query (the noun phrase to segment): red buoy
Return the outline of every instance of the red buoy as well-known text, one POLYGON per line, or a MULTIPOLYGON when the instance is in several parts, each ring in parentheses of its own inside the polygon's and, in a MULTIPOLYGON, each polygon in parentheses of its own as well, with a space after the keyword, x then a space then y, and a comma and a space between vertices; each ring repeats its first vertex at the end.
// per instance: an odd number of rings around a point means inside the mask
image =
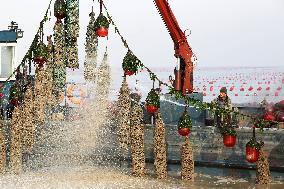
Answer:
POLYGON ((259 150, 253 147, 251 147, 247 146, 246 149, 246 160, 251 163, 253 163, 257 161, 259 157, 259 150))
POLYGON ((263 120, 264 119, 268 121, 272 121, 275 120, 275 117, 272 112, 268 111, 270 112, 266 112, 263 116, 263 120))
POLYGON ((151 113, 155 113, 158 109, 158 107, 154 105, 146 105, 146 108, 147 112, 151 113))
POLYGON ((250 91, 254 90, 253 89, 253 87, 251 86, 247 89, 250 91))
POLYGON ((35 57, 34 60, 36 64, 40 67, 42 67, 46 61, 46 59, 42 56, 38 56, 40 57, 35 57))
POLYGON ((277 121, 282 122, 284 122, 284 112, 280 112, 277 116, 277 121))
POLYGON ((18 106, 19 103, 17 99, 13 98, 11 101, 11 104, 14 106, 18 106))
POLYGON ((261 91, 262 89, 263 88, 259 87, 258 86, 257 91, 261 91))
POLYGON ((180 128, 179 127, 178 132, 181 136, 188 136, 190 132, 190 129, 188 128, 180 128))
POLYGON ((135 72, 136 71, 126 70, 125 69, 124 74, 130 76, 134 74, 135 72))
POLYGON ((96 30, 96 35, 100 37, 106 37, 108 34, 108 29, 104 27, 101 27, 96 30))
POLYGON ((226 147, 234 147, 236 143, 236 136, 228 135, 223 135, 223 142, 226 147))

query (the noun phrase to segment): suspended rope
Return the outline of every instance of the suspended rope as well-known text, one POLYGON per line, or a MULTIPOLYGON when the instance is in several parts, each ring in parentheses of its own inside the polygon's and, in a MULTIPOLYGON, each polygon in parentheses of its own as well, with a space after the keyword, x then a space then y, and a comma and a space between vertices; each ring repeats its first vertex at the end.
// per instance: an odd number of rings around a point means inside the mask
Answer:
POLYGON ((35 87, 35 103, 36 105, 34 111, 35 109, 35 119, 38 124, 43 124, 45 121, 45 117, 46 99, 46 90, 45 86, 46 80, 45 71, 43 66, 37 66, 36 70, 35 87))
POLYGON ((53 105, 55 105, 55 98, 53 94, 54 85, 53 78, 53 73, 55 65, 54 64, 54 47, 52 39, 52 36, 49 36, 47 37, 48 41, 47 50, 49 54, 47 61, 45 73, 45 82, 46 80, 45 88, 46 94, 47 103, 46 101, 48 108, 48 114, 52 113, 50 111, 50 110, 53 105))
POLYGON ((11 144, 10 149, 10 167, 12 172, 19 174, 22 170, 22 146, 21 139, 22 121, 23 121, 22 116, 22 110, 20 106, 14 108, 13 113, 11 124, 11 144))
POLYGON ((4 132, 5 134, 5 125, 1 119, 0 122, 1 120, 0 125, 0 174, 3 174, 5 172, 6 168, 6 142, 4 132))
POLYGON ((78 48, 77 39, 79 36, 79 0, 66 0, 67 15, 65 20, 66 40, 66 50, 67 54, 66 55, 67 63, 67 67, 74 69, 78 69, 79 68, 78 57, 78 48))
POLYGON ((144 140, 144 132, 145 126, 143 122, 143 116, 144 118, 142 107, 140 106, 138 101, 134 101, 132 104, 132 109, 130 113, 130 124, 131 128, 130 132, 131 140, 131 144, 132 164, 132 174, 135 176, 141 177, 145 175, 145 161, 144 140))
POLYGON ((64 91, 66 83, 66 72, 65 57, 65 53, 64 48, 65 50, 65 37, 63 24, 60 22, 56 22, 54 28, 54 61, 53 80, 54 90, 54 94, 57 98, 58 101, 59 99, 60 93, 64 91))
POLYGON ((31 151, 35 142, 35 117, 34 113, 35 113, 34 109, 36 102, 37 101, 34 101, 33 87, 30 83, 27 87, 27 90, 25 94, 23 105, 23 116, 25 120, 23 122, 22 127, 22 131, 21 133, 22 137, 21 142, 22 140, 22 151, 25 153, 31 153, 31 151))
POLYGON ((87 81, 91 81, 95 82, 96 78, 96 77, 97 56, 98 40, 96 33, 94 25, 95 19, 95 13, 93 12, 93 8, 92 6, 92 11, 89 15, 90 19, 89 23, 87 27, 86 38, 85 49, 86 57, 85 55, 84 70, 84 77, 87 81))
POLYGON ((97 119, 96 122, 98 126, 97 128, 101 128, 107 121, 108 111, 108 106, 109 102, 108 97, 109 99, 110 83, 110 73, 111 73, 110 69, 110 65, 109 65, 107 52, 105 52, 104 57, 100 66, 99 67, 98 72, 98 76, 97 83, 95 91, 95 99, 94 99, 96 107, 94 111, 97 112, 96 114, 97 119))
POLYGON ((167 177, 167 155, 166 136, 165 125, 160 112, 158 112, 156 116, 155 126, 154 135, 154 160, 155 170, 157 178, 162 179, 166 179, 167 177))
POLYGON ((124 77, 123 80, 120 90, 117 104, 118 110, 118 117, 117 115, 118 121, 118 126, 119 130, 118 132, 120 147, 125 151, 123 152, 128 152, 128 147, 130 144, 130 124, 129 120, 130 118, 131 104, 130 91, 127 82, 126 77, 124 77))
POLYGON ((264 145, 263 142, 260 148, 260 152, 258 160, 256 164, 256 183, 259 184, 269 184, 270 180, 270 174, 269 163, 267 154, 265 154, 264 149, 264 145))
POLYGON ((181 148, 181 176, 182 180, 194 181, 194 167, 193 150, 191 144, 188 137, 186 137, 185 141, 181 148))
POLYGON ((98 69, 97 87, 97 90, 96 95, 99 100, 103 103, 107 103, 108 99, 108 97, 110 86, 110 74, 111 72, 110 67, 108 61, 108 56, 107 51, 106 51, 103 58, 102 62, 98 69))

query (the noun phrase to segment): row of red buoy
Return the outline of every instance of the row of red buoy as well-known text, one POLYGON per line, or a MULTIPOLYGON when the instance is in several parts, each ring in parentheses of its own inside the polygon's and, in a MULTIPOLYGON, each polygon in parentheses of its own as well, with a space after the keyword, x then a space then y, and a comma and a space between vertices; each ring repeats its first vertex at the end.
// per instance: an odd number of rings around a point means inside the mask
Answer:
MULTIPOLYGON (((259 86, 259 87, 256 88, 256 92, 257 91, 263 91, 261 90, 270 91, 271 89, 272 88, 268 86, 268 87, 263 88, 259 86)), ((229 88, 229 91, 234 91, 237 89, 235 88, 237 87, 233 86, 229 88)), ((251 85, 248 89, 247 87, 247 91, 253 91, 255 88, 254 89, 251 85)), ((239 91, 243 91, 242 92, 246 91, 245 88, 246 87, 240 87, 239 91)), ((209 91, 212 91, 210 92, 214 91, 214 86, 210 86, 209 89, 209 91)), ((197 92, 201 91, 201 88, 197 87, 198 88, 194 88, 194 91, 199 91, 197 92)), ((278 92, 282 90, 282 87, 278 87, 276 90, 276 92, 278 92)), ((208 87, 203 87, 202 89, 203 91, 207 91, 208 87)), ((218 89, 223 88, 219 86, 218 89)))
MULTIPOLYGON (((262 96, 279 96, 279 93, 277 92, 273 93, 275 94, 271 94, 259 95, 262 96)), ((241 95, 240 96, 260 96, 256 93, 254 93, 250 95, 250 94, 241 95)), ((207 96, 208 94, 205 92, 203 92, 203 96, 207 96)), ((235 96, 239 96, 238 92, 237 94, 236 92, 234 95, 235 96)), ((217 94, 213 93, 212 96, 217 96, 217 94)))

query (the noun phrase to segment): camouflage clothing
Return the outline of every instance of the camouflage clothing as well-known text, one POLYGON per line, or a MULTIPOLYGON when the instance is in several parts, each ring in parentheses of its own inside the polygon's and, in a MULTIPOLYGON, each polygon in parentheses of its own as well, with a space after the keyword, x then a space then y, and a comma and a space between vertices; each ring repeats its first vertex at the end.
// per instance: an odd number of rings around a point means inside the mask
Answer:
MULTIPOLYGON (((231 125, 231 114, 222 114, 216 111, 214 121, 216 126, 217 125, 219 127, 227 126, 231 125)), ((230 98, 227 96, 223 98, 220 96, 217 97, 217 98, 212 101, 212 103, 217 105, 218 106, 228 110, 232 110, 232 104, 230 98)))

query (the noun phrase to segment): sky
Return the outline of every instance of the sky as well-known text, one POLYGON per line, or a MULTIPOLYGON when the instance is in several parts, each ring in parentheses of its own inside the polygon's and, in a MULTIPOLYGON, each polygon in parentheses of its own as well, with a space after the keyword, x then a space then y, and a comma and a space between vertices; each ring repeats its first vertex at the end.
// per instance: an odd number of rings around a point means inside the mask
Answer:
MULTIPOLYGON (((198 59, 196 67, 247 67, 284 66, 284 0, 168 0, 182 30, 191 30, 188 41, 198 59)), ((104 1, 120 31, 127 41, 133 51, 145 65, 152 67, 173 67, 175 63, 173 43, 163 22, 152 0, 104 0, 104 1)), ((31 43, 41 20, 48 6, 50 0, 1 0, 0 13, 0 30, 5 30, 12 20, 18 22, 19 26, 24 32, 24 38, 18 41, 17 58, 19 63, 23 57, 31 43)), ((112 26, 108 40, 104 38, 100 39, 100 54, 103 54, 106 45, 108 50, 112 67, 121 67, 122 60, 126 51, 112 26)), ((89 15, 93 4, 96 15, 98 15, 99 4, 95 1, 94 5, 92 0, 80 0, 80 31, 79 46, 80 68, 83 68, 84 56, 84 47, 86 28, 89 21, 89 15)), ((51 21, 45 26, 45 34, 48 35, 52 34, 52 30, 55 20, 53 15, 51 21)))

